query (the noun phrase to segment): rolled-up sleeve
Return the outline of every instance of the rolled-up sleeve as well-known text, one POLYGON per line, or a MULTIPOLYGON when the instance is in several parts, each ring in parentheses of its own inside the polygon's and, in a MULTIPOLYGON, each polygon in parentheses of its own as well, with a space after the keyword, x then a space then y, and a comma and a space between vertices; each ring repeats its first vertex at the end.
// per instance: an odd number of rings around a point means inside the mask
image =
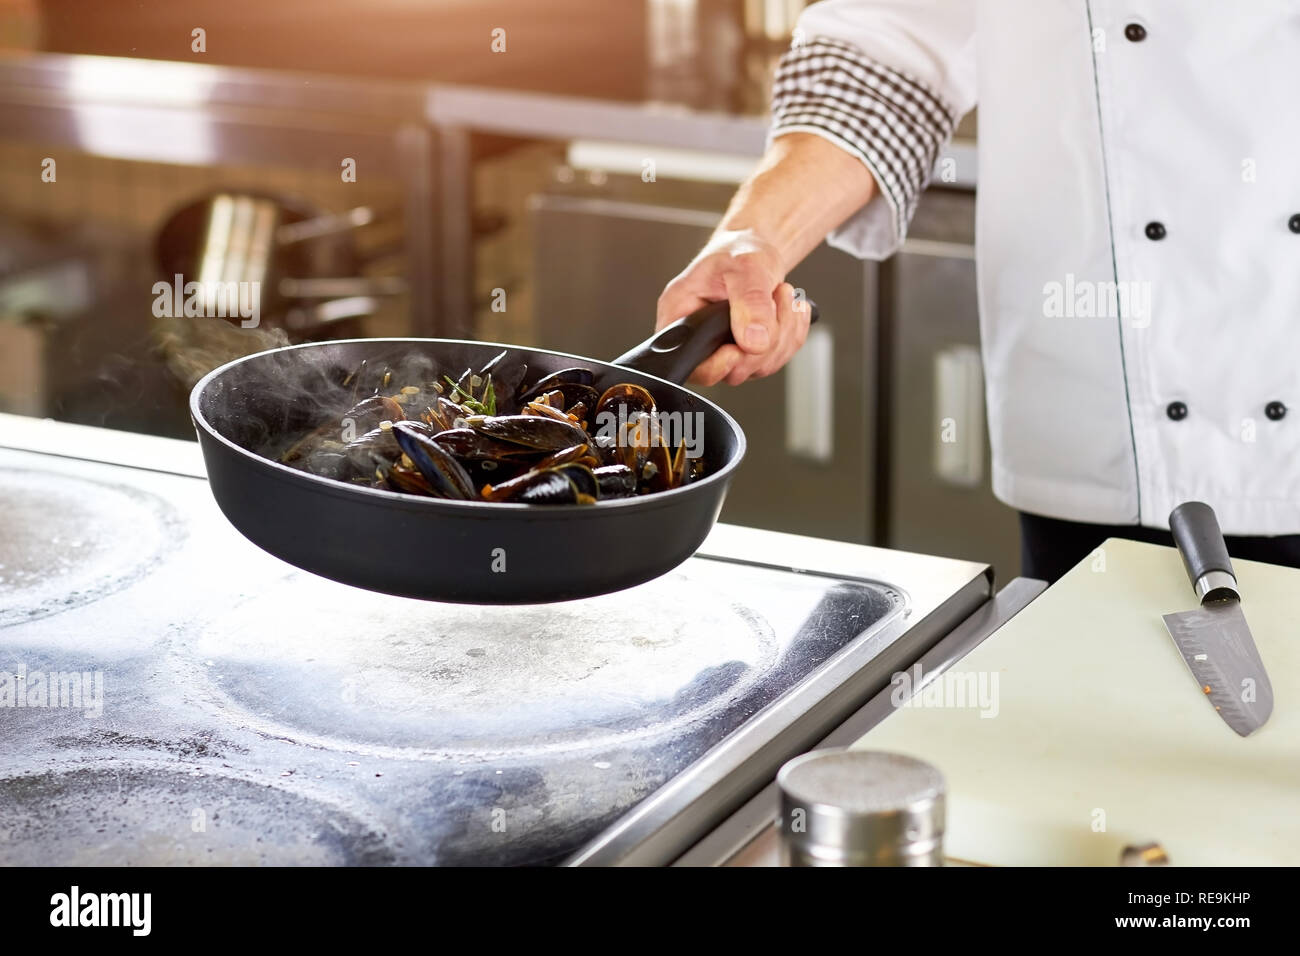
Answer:
POLYGON ((863 258, 884 259, 901 245, 920 195, 928 183, 936 161, 961 116, 975 103, 974 0, 823 0, 810 6, 799 19, 792 47, 781 60, 774 83, 772 138, 798 131, 819 135, 855 156, 867 166, 879 186, 879 195, 831 234, 831 244, 863 258))

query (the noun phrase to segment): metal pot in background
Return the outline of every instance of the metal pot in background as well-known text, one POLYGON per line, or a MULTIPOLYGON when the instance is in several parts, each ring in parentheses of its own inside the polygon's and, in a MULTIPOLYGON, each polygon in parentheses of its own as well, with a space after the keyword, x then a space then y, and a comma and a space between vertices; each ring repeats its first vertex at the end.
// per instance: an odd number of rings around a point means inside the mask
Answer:
POLYGON ((260 288, 260 312, 264 323, 285 328, 305 339, 314 339, 336 322, 367 316, 376 309, 376 297, 404 294, 407 284, 398 277, 367 277, 363 272, 369 261, 359 253, 356 232, 382 218, 371 207, 360 207, 338 213, 323 213, 306 202, 276 195, 223 190, 189 203, 172 214, 158 232, 156 256, 164 279, 178 274, 213 290, 219 283, 256 282, 260 288))
POLYGON ((358 249, 357 232, 384 217, 368 206, 326 214, 304 201, 268 194, 223 190, 202 197, 176 210, 160 228, 156 242, 156 257, 162 281, 200 284, 206 316, 193 318, 177 315, 155 321, 154 338, 170 369, 188 390, 210 370, 246 354, 295 343, 365 336, 361 320, 378 310, 380 297, 404 295, 408 286, 401 277, 365 275, 368 265, 387 254, 363 256, 358 249), (256 320, 247 323, 230 314, 228 289, 239 289, 240 307, 256 304, 256 320))
POLYGON ((795 866, 942 866, 945 820, 945 782, 939 771, 928 763, 901 754, 845 749, 826 749, 805 754, 786 763, 776 778, 781 792, 781 812, 778 823, 783 845, 783 865, 795 866))

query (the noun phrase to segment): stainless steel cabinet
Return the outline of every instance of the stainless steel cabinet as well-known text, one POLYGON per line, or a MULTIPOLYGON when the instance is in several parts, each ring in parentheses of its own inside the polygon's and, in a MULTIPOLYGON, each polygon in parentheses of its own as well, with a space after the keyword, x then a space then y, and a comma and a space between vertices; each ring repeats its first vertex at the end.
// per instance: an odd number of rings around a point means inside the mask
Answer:
POLYGON ((992 497, 979 330, 973 238, 974 195, 933 190, 922 199, 908 242, 885 266, 882 316, 884 352, 890 359, 881 369, 886 383, 884 448, 887 470, 883 536, 889 547, 993 563, 1001 582, 1019 573, 1019 540, 1016 513, 992 497))

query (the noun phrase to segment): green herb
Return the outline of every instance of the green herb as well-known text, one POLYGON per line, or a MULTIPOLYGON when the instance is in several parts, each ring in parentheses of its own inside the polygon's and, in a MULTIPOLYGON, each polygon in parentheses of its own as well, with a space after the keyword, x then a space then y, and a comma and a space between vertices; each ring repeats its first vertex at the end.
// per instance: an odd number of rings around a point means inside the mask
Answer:
POLYGON ((457 393, 465 396, 465 401, 461 404, 466 404, 471 401, 475 401, 471 392, 466 391, 447 375, 443 377, 452 388, 452 400, 455 401, 457 393))

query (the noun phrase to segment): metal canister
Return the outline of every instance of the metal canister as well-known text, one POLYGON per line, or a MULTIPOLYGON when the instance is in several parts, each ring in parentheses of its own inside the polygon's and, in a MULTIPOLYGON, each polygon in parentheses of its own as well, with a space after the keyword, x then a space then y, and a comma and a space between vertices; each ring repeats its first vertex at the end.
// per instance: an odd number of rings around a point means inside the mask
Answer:
POLYGON ((945 783, 939 771, 930 764, 902 754, 846 749, 829 749, 807 753, 786 763, 777 776, 782 801, 779 825, 784 851, 784 864, 792 866, 941 866, 945 811, 945 783))

